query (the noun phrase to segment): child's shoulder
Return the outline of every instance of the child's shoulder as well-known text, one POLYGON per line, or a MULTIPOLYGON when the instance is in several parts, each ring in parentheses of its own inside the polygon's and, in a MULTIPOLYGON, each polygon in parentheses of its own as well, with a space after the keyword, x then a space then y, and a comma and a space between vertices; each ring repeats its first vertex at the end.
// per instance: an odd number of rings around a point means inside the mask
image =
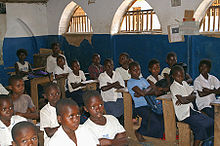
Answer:
POLYGON ((27 119, 18 115, 13 115, 11 118, 11 122, 14 122, 11 124, 15 123, 14 124, 24 121, 27 121, 27 119))

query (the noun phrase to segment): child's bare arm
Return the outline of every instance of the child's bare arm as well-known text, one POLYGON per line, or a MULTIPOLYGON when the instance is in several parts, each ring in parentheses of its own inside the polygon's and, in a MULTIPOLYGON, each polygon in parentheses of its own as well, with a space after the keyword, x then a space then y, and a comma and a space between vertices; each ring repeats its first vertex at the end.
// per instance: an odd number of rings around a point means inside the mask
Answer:
POLYGON ((195 100, 196 96, 194 92, 193 91, 190 95, 186 96, 179 95, 175 95, 177 98, 178 99, 176 103, 178 106, 181 102, 181 104, 187 104, 195 100))
POLYGON ((116 146, 123 146, 128 145, 128 138, 126 134, 126 132, 122 132, 124 133, 118 133, 115 137, 114 139, 107 139, 103 138, 99 139, 100 143, 101 146, 107 145, 116 146))
POLYGON ((70 73, 66 73, 62 74, 58 74, 60 75, 55 74, 55 78, 58 79, 63 78, 67 78, 69 74, 70 73))
POLYGON ((75 89, 79 87, 84 86, 84 84, 80 82, 81 83, 70 83, 73 89, 75 89))
POLYGON ((52 137, 59 127, 60 126, 52 128, 47 127, 49 128, 44 128, 45 131, 48 137, 52 137))
POLYGON ((215 88, 213 89, 203 88, 202 91, 198 91, 199 96, 202 97, 206 96, 213 93, 216 94, 220 94, 220 88, 216 89, 215 88))
POLYGON ((33 108, 28 108, 28 111, 25 113, 19 113, 21 112, 14 113, 17 115, 24 117, 28 119, 38 119, 39 117, 39 116, 38 112, 37 112, 35 107, 31 107, 33 108))
POLYGON ((113 88, 120 89, 118 88, 123 88, 123 85, 122 87, 118 81, 117 81, 113 83, 107 83, 107 85, 102 87, 101 88, 102 91, 106 91, 112 89, 113 88))

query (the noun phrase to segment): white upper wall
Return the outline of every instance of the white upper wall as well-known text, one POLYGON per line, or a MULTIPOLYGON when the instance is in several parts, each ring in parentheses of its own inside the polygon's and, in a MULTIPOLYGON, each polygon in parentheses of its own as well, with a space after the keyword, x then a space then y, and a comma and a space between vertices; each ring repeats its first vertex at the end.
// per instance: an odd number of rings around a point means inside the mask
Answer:
MULTIPOLYGON (((59 29, 60 19, 66 6, 72 1, 70 0, 49 0, 47 4, 19 4, 11 3, 7 4, 7 30, 6 37, 18 37, 36 35, 34 36, 43 35, 57 35, 59 29)), ((110 33, 113 19, 116 13, 122 13, 121 16, 125 11, 127 6, 123 7, 120 5, 127 4, 131 4, 132 0, 96 0, 96 2, 91 4, 87 4, 89 0, 73 0, 74 2, 82 7, 89 17, 91 21, 94 33, 110 33), (119 7, 125 10, 118 10, 119 7), (122 2, 127 1, 126 4, 122 2)), ((181 6, 175 7, 171 7, 171 0, 146 0, 155 11, 157 15, 162 26, 163 33, 167 33, 167 25, 176 24, 176 20, 182 21, 184 14, 185 10, 196 10, 199 6, 201 2, 208 1, 213 1, 211 0, 181 0, 181 6)), ((120 21, 113 23, 120 23, 121 19, 120 21)))

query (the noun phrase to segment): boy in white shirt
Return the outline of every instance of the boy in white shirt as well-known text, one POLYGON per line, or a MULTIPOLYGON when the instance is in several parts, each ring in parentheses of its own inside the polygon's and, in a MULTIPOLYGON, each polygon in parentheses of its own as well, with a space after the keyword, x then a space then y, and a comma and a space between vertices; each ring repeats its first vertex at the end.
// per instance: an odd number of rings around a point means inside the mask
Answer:
POLYGON ((7 146, 12 145, 12 141, 11 131, 14 125, 19 122, 24 121, 26 121, 26 119, 17 115, 12 116, 14 112, 12 100, 9 96, 5 95, 0 95, 0 145, 3 146, 7 146))
POLYGON ((164 78, 168 79, 169 77, 169 76, 172 66, 176 64, 177 62, 177 57, 176 53, 172 52, 169 52, 167 55, 166 59, 166 63, 170 66, 165 68, 164 68, 161 73, 161 76, 164 78))
POLYGON ((40 111, 40 130, 43 131, 44 131, 44 146, 47 146, 48 143, 51 137, 52 137, 59 127, 59 124, 57 120, 56 109, 55 107, 57 102, 60 98, 61 94, 60 90, 57 84, 55 83, 49 83, 49 84, 45 86, 44 91, 45 93, 43 94, 44 98, 48 100, 48 104, 43 107, 40 111))
POLYGON ((93 137, 89 130, 84 127, 85 126, 79 125, 80 121, 80 115, 79 108, 76 102, 71 99, 61 99, 57 102, 56 107, 57 117, 58 121, 61 125, 55 133, 51 138, 48 144, 48 146, 77 146, 97 146, 97 144, 99 144, 98 140, 93 138, 93 137))
POLYGON ((174 80, 173 84, 170 86, 170 90, 172 94, 172 99, 176 116, 178 120, 188 124, 190 125, 190 127, 194 134, 194 146, 199 146, 201 141, 202 141, 208 138, 214 134, 214 123, 213 119, 195 110, 192 103, 195 100, 196 96, 192 87, 188 85, 186 81, 184 81, 184 70, 181 66, 177 65, 175 65, 172 69, 172 76, 174 80))
POLYGON ((124 82, 119 73, 118 73, 114 71, 113 70, 114 67, 112 59, 106 59, 104 62, 104 66, 105 72, 100 74, 99 78, 98 79, 100 84, 101 94, 103 98, 105 109, 107 114, 112 115, 118 118, 121 124, 123 125, 123 119, 124 107, 122 94, 115 91, 118 89, 125 87, 125 86, 124 82))
POLYGON ((99 140, 101 146, 102 145, 126 145, 128 144, 128 140, 127 138, 125 129, 123 127, 114 116, 110 115, 103 115, 104 113, 104 103, 101 96, 98 91, 88 91, 83 95, 83 99, 85 107, 84 106, 85 111, 89 112, 90 113, 90 117, 84 124, 85 127, 93 133, 95 138, 99 140))
POLYGON ((71 65, 72 70, 73 71, 69 73, 68 78, 68 88, 69 92, 67 92, 66 96, 69 97, 70 97, 75 101, 76 101, 79 106, 81 107, 83 105, 82 94, 83 94, 82 87, 85 85, 81 82, 83 81, 86 81, 86 78, 84 73, 81 69, 80 71, 80 65, 78 61, 76 60, 74 60, 71 65))
POLYGON ((198 92, 196 100, 196 102, 198 109, 199 110, 205 113, 210 117, 214 119, 214 108, 209 104, 216 99, 215 96, 216 94, 220 94, 220 83, 218 79, 214 76, 209 74, 211 67, 211 61, 206 59, 200 61, 199 68, 200 75, 195 79, 194 84, 194 89, 198 92))
POLYGON ((121 76, 122 78, 125 82, 131 78, 131 76, 128 72, 129 62, 129 54, 128 54, 124 52, 125 53, 121 53, 119 57, 119 63, 121 67, 119 67, 115 69, 115 72, 118 72, 121 76))

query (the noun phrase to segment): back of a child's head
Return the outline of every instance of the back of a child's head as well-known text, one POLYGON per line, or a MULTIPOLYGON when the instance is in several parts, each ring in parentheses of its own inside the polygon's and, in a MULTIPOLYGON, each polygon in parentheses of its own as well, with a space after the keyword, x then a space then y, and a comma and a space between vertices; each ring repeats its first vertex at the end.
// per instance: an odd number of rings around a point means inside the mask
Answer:
POLYGON ((136 61, 132 62, 129 64, 129 70, 130 70, 135 66, 140 66, 138 62, 136 61))
POLYGON ((87 105, 89 101, 92 97, 98 97, 102 100, 103 100, 99 92, 95 90, 88 90, 90 91, 86 91, 83 95, 82 98, 83 96, 83 101, 85 106, 87 106, 87 105))
POLYGON ((66 112, 65 109, 65 107, 70 106, 77 106, 78 108, 78 104, 73 100, 69 98, 67 98, 63 99, 65 98, 61 99, 56 103, 56 110, 57 116, 61 116, 62 114, 66 112))
POLYGON ((166 59, 168 60, 172 57, 177 57, 176 53, 174 52, 169 52, 167 55, 166 59))
POLYGON ((211 60, 207 59, 202 59, 199 64, 199 68, 203 65, 205 64, 206 66, 207 64, 207 68, 208 66, 210 70, 211 68, 211 60))
MULTIPOLYGON (((160 64, 159 60, 155 59, 151 59, 148 64, 148 69, 151 69, 152 68, 154 64, 160 64)), ((149 72, 150 72, 150 71, 149 70, 149 72)))
POLYGON ((58 89, 60 92, 60 89, 58 85, 58 84, 51 82, 47 84, 44 86, 44 92, 45 94, 49 92, 51 88, 52 89, 58 89))
POLYGON ((28 55, 27 50, 26 50, 22 48, 20 49, 18 49, 16 53, 17 57, 19 57, 21 53, 24 53, 26 57, 28 55))
POLYGON ((17 81, 22 80, 22 77, 17 75, 14 75, 10 76, 8 83, 9 81, 9 85, 13 86, 13 84, 17 81))
MULTIPOLYGON (((22 136, 24 136, 28 135, 29 132, 30 134, 30 130, 33 130, 35 136, 36 135, 37 137, 37 129, 35 125, 33 123, 25 121, 21 121, 23 122, 20 122, 16 124, 15 125, 12 129, 12 131, 11 132, 13 141, 17 144, 18 140, 20 141, 19 137, 20 139, 21 137, 20 138, 22 132, 22 136), (25 131, 26 133, 23 132, 25 131)), ((36 140, 38 144, 38 137, 36 140)))

